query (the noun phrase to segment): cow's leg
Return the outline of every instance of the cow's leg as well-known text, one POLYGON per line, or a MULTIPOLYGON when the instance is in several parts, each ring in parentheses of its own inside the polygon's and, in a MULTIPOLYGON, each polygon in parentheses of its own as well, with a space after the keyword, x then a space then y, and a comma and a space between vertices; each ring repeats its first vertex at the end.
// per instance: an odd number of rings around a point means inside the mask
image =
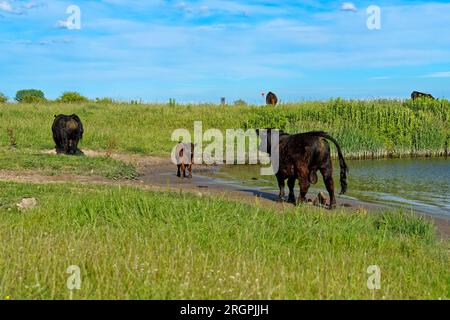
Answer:
POLYGON ((64 153, 67 154, 68 154, 69 150, 69 141, 66 135, 64 135, 63 138, 64 153))
POLYGON ((178 164, 177 167, 177 177, 181 177, 181 164, 178 164))
POLYGON ((72 139, 71 141, 70 139, 70 153, 74 155, 76 154, 76 141, 72 139))
POLYGON ((295 184, 296 180, 295 177, 289 177, 288 182, 289 194, 288 198, 288 202, 291 203, 295 204, 296 203, 295 192, 294 193, 295 184))
POLYGON ((76 155, 78 151, 78 139, 74 139, 76 140, 73 140, 73 146, 72 144, 73 150, 73 154, 76 155))
POLYGON ((57 137, 55 142, 56 144, 57 149, 57 153, 59 154, 64 152, 64 138, 65 134, 63 130, 64 129, 58 129, 56 133, 57 137))
POLYGON ((278 173, 276 177, 277 177, 278 185, 280 190, 279 195, 279 201, 284 201, 285 199, 285 179, 282 175, 278 175, 278 173))
POLYGON ((306 195, 310 186, 309 177, 309 172, 308 168, 301 166, 300 166, 298 170, 299 174, 300 195, 299 200, 299 204, 307 202, 306 201, 306 195))
POLYGON ((332 169, 331 165, 326 166, 328 167, 323 168, 320 170, 323 177, 323 180, 327 190, 329 194, 330 201, 329 206, 330 210, 335 208, 336 206, 336 200, 334 190, 334 183, 332 173, 332 169))

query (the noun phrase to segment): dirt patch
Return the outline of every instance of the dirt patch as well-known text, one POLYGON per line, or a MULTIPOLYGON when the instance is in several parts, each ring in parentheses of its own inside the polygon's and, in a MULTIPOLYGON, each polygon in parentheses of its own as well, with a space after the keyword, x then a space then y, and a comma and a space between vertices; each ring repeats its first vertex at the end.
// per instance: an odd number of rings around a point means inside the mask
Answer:
MULTIPOLYGON (((84 156, 91 157, 109 157, 126 163, 135 165, 139 170, 141 170, 148 166, 155 166, 167 163, 167 159, 165 158, 153 156, 146 156, 129 154, 119 153, 109 153, 105 151, 97 151, 86 149, 82 150, 84 156)), ((45 150, 41 152, 44 154, 56 155, 56 151, 53 149, 49 150, 45 150)))

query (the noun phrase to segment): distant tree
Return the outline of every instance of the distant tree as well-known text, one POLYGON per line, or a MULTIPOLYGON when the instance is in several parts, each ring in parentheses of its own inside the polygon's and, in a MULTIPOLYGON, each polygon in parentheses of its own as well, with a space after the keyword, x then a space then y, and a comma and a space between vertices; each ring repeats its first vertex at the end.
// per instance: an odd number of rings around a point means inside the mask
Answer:
POLYGON ((8 97, 2 93, 0 91, 0 103, 6 103, 8 101, 8 97))
POLYGON ((27 89, 25 90, 21 90, 17 91, 15 98, 16 101, 23 103, 36 103, 46 101, 45 95, 44 94, 41 90, 31 89, 27 89))
POLYGON ((87 102, 88 100, 89 99, 85 97, 80 94, 81 93, 75 92, 64 92, 57 100, 57 102, 66 103, 74 103, 87 102))
POLYGON ((245 101, 241 99, 234 101, 234 105, 237 106, 245 106, 247 105, 246 101, 245 101))

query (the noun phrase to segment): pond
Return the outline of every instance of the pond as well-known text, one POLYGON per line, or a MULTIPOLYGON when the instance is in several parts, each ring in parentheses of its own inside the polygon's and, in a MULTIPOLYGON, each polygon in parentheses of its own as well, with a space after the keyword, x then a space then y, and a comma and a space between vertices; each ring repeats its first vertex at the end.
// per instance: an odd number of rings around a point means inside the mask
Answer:
MULTIPOLYGON (((349 185, 348 192, 345 196, 339 196, 338 199, 348 199, 406 209, 441 217, 450 218, 450 159, 440 158, 415 158, 410 159, 363 160, 359 161, 347 161, 350 169, 348 180, 349 185)), ((276 180, 274 176, 260 176, 260 166, 240 165, 225 166, 210 175, 214 177, 248 187, 256 187, 265 191, 278 192, 276 180)), ((319 173, 319 183, 311 188, 308 194, 311 198, 319 191, 326 191, 319 173)), ((335 189, 340 191, 338 162, 334 162, 335 189)), ((298 184, 295 191, 298 195, 298 184)))

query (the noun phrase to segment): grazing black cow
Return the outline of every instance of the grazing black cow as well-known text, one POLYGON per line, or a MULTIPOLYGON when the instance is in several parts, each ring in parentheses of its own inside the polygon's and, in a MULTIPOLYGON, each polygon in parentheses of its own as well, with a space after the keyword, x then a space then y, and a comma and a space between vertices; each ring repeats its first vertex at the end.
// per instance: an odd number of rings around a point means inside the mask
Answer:
POLYGON ((186 176, 186 168, 188 171, 188 178, 192 178, 192 166, 194 158, 194 151, 195 145, 192 143, 184 143, 182 142, 177 145, 176 150, 176 154, 175 155, 178 169, 177 172, 177 176, 181 178, 181 172, 183 172, 183 178, 187 177, 186 176))
POLYGON ((416 100, 420 98, 426 98, 430 99, 435 100, 435 99, 431 94, 419 92, 418 91, 414 91, 411 95, 411 99, 414 100, 416 100))
MULTIPOLYGON (((340 145, 333 137, 324 132, 312 132, 290 135, 280 131, 278 148, 279 152, 279 169, 276 175, 280 191, 280 200, 284 201, 285 191, 285 180, 288 179, 289 194, 288 201, 296 204, 294 189, 296 180, 299 179, 300 191, 300 195, 298 203, 302 203, 306 201, 306 195, 311 184, 316 184, 318 180, 317 171, 321 172, 326 187, 329 194, 330 200, 329 209, 335 208, 336 200, 334 192, 333 169, 330 148, 328 140, 332 141, 336 145, 338 153, 340 166, 340 172, 341 194, 345 193, 347 189, 347 177, 348 167, 343 156, 340 145)), ((271 156, 271 143, 272 129, 267 129, 267 149, 271 156)), ((261 135, 259 130, 257 130, 258 135, 261 135)))
POLYGON ((52 126, 53 137, 55 144, 56 151, 58 154, 61 153, 70 154, 74 155, 81 152, 78 148, 78 142, 82 139, 84 131, 82 123, 79 117, 75 114, 69 115, 65 115, 61 114, 57 116, 56 115, 52 126))
POLYGON ((266 104, 269 105, 273 105, 273 106, 277 105, 278 101, 278 99, 276 95, 274 94, 275 93, 269 92, 266 97, 266 104))

